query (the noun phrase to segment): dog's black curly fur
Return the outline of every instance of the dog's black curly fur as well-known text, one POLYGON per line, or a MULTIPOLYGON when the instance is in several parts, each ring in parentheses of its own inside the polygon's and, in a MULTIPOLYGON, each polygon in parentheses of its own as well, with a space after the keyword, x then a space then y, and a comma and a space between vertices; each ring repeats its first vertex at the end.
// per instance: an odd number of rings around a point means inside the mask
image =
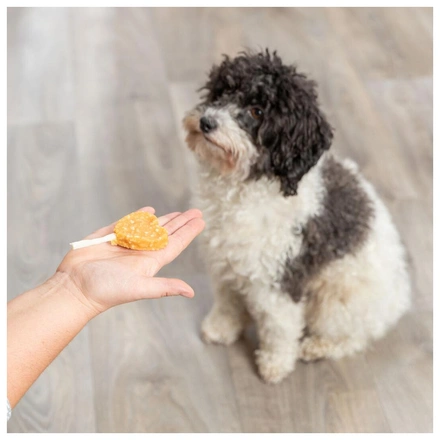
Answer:
POLYGON ((243 52, 233 60, 226 56, 221 64, 213 67, 209 75, 209 79, 205 87, 204 104, 212 106, 233 103, 242 108, 257 106, 263 110, 264 116, 257 126, 252 127, 251 135, 254 143, 259 150, 259 159, 253 166, 250 177, 258 178, 263 175, 280 179, 282 190, 285 196, 295 195, 300 180, 317 162, 324 151, 330 148, 333 135, 332 129, 318 106, 315 82, 307 79, 304 74, 298 73, 294 65, 284 65, 276 52, 271 53, 267 50, 257 54, 243 52))
POLYGON ((361 185, 357 175, 344 167, 333 158, 328 158, 322 169, 323 183, 326 189, 322 212, 318 215, 311 217, 303 227, 302 232, 302 244, 300 254, 293 259, 287 259, 281 281, 282 288, 291 295, 294 301, 298 303, 306 292, 305 287, 308 280, 331 262, 341 258, 348 254, 354 254, 366 241, 371 230, 371 224, 374 217, 374 212, 371 200, 361 185))

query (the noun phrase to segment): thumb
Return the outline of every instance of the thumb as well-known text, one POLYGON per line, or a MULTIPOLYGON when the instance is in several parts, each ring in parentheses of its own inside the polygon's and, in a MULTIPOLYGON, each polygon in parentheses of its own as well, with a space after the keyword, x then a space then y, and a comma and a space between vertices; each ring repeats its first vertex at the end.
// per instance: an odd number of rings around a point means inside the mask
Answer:
POLYGON ((145 277, 145 283, 142 288, 143 292, 141 292, 142 298, 159 298, 169 296, 176 296, 180 295, 185 297, 192 298, 194 295, 194 291, 188 284, 183 281, 179 279, 160 278, 152 277, 145 277))

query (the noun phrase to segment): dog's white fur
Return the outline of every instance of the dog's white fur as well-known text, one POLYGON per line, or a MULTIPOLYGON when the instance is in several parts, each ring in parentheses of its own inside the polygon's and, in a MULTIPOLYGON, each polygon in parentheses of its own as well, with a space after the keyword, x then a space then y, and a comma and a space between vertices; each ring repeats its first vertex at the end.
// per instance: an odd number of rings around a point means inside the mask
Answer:
POLYGON ((300 252, 302 241, 301 229, 311 217, 320 214, 326 191, 322 178, 321 168, 331 153, 323 153, 317 164, 300 180, 297 196, 285 197, 280 191, 279 182, 263 177, 258 180, 245 180, 257 153, 254 146, 232 119, 233 110, 209 110, 222 120, 219 129, 205 137, 198 127, 201 115, 207 110, 190 112, 185 119, 189 145, 199 158, 200 174, 196 204, 203 211, 206 225, 202 240, 215 291, 215 303, 202 325, 202 336, 208 342, 230 344, 237 340, 251 318, 256 324, 259 340, 256 361, 262 378, 268 383, 277 383, 293 370, 297 359, 308 361, 324 357, 337 358, 355 353, 365 348, 369 341, 381 337, 410 306, 410 286, 405 263, 404 249, 388 212, 372 186, 360 175, 355 164, 349 160, 342 161, 343 166, 355 173, 372 202, 373 218, 368 238, 354 254, 348 254, 331 262, 308 281, 307 289, 311 294, 297 303, 280 286, 280 272, 288 258, 293 259, 300 252), (309 332, 303 336, 305 326, 309 332))

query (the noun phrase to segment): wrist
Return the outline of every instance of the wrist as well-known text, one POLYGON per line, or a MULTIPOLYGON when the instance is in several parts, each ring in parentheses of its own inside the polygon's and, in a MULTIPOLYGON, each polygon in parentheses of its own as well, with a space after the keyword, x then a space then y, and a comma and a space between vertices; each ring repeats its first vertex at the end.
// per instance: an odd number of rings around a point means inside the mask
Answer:
POLYGON ((92 304, 90 302, 87 298, 79 285, 78 285, 70 274, 63 271, 57 270, 55 274, 45 282, 49 285, 47 286, 56 288, 57 294, 65 297, 66 299, 78 313, 88 320, 90 320, 99 314, 101 311, 92 304))

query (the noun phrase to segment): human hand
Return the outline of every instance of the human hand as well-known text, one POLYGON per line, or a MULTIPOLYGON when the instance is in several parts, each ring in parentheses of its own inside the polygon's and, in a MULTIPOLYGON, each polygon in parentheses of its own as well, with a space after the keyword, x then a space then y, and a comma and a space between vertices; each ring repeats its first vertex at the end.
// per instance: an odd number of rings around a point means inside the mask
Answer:
MULTIPOLYGON (((69 251, 58 268, 56 272, 66 273, 69 277, 74 292, 79 298, 83 302, 95 312, 100 313, 113 306, 141 299, 150 299, 178 295, 193 297, 194 293, 191 287, 181 280, 177 279, 158 278, 154 276, 161 268, 176 258, 204 228, 204 224, 201 211, 192 209, 184 213, 171 213, 159 218, 159 224, 167 230, 169 237, 168 245, 164 249, 157 251, 144 251, 132 250, 105 243, 69 251)), ((115 223, 96 231, 85 238, 89 239, 104 236, 113 232, 115 223)), ((154 208, 147 207, 140 209, 154 214, 154 208)))

